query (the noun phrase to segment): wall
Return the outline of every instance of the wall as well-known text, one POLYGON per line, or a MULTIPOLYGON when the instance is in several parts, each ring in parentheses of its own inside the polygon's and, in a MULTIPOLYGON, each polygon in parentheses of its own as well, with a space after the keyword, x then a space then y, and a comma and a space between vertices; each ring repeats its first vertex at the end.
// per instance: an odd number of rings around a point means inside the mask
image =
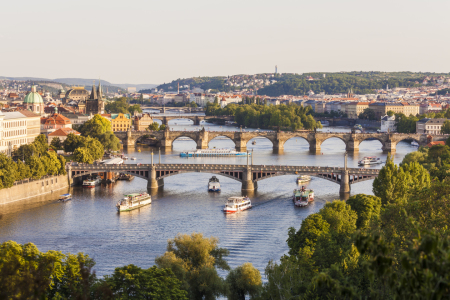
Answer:
POLYGON ((18 201, 42 195, 54 193, 59 197, 59 190, 69 187, 68 183, 68 179, 67 175, 61 175, 59 176, 50 176, 46 178, 38 180, 34 180, 29 182, 15 185, 13 187, 6 189, 0 189, 0 205, 18 201))

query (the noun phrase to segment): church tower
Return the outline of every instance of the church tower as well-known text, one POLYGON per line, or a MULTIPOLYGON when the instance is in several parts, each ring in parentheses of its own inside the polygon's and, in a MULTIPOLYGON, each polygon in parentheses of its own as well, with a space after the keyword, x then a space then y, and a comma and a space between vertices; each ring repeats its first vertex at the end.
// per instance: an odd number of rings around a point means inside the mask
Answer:
POLYGON ((95 82, 94 80, 91 93, 89 98, 86 102, 86 114, 103 114, 104 112, 104 103, 103 99, 101 83, 99 81, 99 86, 97 90, 95 86, 95 82))

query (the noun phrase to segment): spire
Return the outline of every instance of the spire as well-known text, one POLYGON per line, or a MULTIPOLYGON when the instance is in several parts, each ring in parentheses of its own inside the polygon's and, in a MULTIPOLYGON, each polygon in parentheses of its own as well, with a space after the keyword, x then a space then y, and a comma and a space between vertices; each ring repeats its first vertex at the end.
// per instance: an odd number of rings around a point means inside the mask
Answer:
POLYGON ((97 93, 95 87, 95 79, 93 82, 92 91, 90 95, 90 98, 88 99, 92 100, 96 100, 97 98, 97 93))
POLYGON ((102 100, 102 88, 100 79, 99 78, 99 83, 98 90, 97 95, 98 93, 98 100, 102 100))

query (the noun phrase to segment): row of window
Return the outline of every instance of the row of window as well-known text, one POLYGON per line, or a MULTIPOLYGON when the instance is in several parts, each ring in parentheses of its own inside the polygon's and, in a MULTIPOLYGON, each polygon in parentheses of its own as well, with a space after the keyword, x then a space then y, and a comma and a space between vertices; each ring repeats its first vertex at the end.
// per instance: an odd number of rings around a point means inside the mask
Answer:
POLYGON ((10 137, 15 136, 22 135, 26 134, 26 129, 22 129, 20 130, 16 130, 8 131, 4 132, 4 137, 10 137))
MULTIPOLYGON (((51 180, 51 184, 54 184, 54 180, 52 178, 51 180)), ((46 183, 47 187, 49 184, 49 180, 47 180, 46 183)), ((44 181, 42 181, 42 187, 45 186, 44 181)), ((57 178, 55 178, 55 183, 57 183, 57 178)))
POLYGON ((7 128, 17 127, 22 126, 26 126, 26 121, 9 121, 4 122, 4 127, 7 128))

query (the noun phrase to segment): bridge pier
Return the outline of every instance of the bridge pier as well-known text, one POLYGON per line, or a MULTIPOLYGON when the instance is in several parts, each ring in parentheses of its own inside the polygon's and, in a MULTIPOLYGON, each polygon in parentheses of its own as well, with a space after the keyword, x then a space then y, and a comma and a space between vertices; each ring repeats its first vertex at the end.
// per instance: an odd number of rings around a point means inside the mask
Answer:
POLYGON ((360 142, 355 140, 351 140, 347 142, 346 147, 346 151, 348 152, 352 152, 354 153, 359 152, 359 146, 360 142))
POLYGON ((243 173, 242 186, 241 190, 245 193, 248 192, 254 192, 257 187, 257 183, 253 181, 251 168, 247 168, 243 173))
POLYGON ((168 125, 168 121, 167 117, 163 117, 162 122, 162 124, 167 126, 168 125))
POLYGON ((320 142, 316 140, 309 142, 310 148, 310 152, 315 153, 316 153, 316 154, 321 152, 321 142, 320 142))
POLYGON ((155 190, 159 188, 160 187, 164 186, 164 179, 161 179, 157 180, 156 171, 156 166, 152 165, 149 169, 149 173, 148 171, 149 176, 147 185, 147 189, 150 190, 155 190))
POLYGON ((238 139, 234 141, 235 143, 236 152, 237 151, 239 152, 243 152, 247 151, 247 143, 248 141, 242 139, 238 139))
POLYGON ((384 153, 392 153, 392 154, 396 152, 396 143, 391 141, 388 141, 384 143, 382 149, 384 153))
POLYGON ((340 192, 341 196, 342 195, 350 194, 349 173, 349 171, 347 170, 342 170, 341 173, 340 192))
POLYGON ((194 125, 200 125, 200 121, 201 121, 199 117, 196 117, 193 119, 194 125))
POLYGON ((273 145, 273 153, 278 154, 282 154, 284 151, 284 144, 285 142, 281 140, 276 140, 275 144, 274 142, 273 145))

